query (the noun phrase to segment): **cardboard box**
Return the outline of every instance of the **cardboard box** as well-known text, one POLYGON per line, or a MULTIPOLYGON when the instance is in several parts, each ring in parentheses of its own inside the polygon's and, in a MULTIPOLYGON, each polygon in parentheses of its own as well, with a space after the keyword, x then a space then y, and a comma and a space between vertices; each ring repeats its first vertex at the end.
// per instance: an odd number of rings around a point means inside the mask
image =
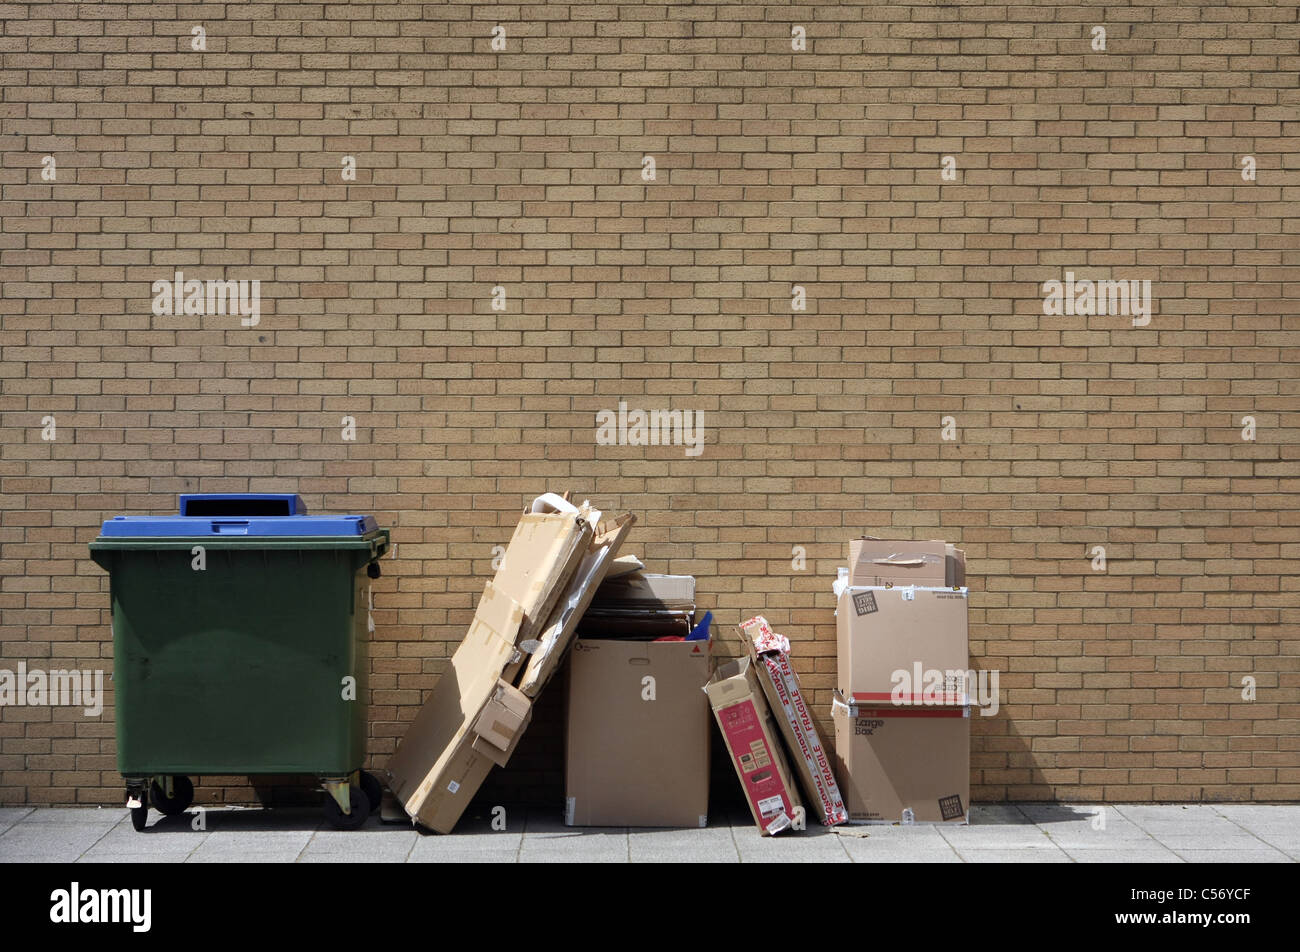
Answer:
POLYGON ((718 668, 704 687, 756 823, 763 834, 772 835, 790 827, 803 806, 781 747, 778 730, 769 710, 755 673, 753 660, 746 657, 726 663, 718 668))
POLYGON ((520 604, 488 583, 466 637, 454 652, 449 666, 407 731, 385 769, 387 785, 412 819, 437 832, 450 832, 493 765, 505 763, 528 722, 529 700, 499 677, 519 652, 514 643, 526 616, 520 604))
POLYGON ((772 630, 764 617, 756 616, 738 626, 746 636, 747 648, 759 674, 759 681, 784 740, 789 757, 797 773, 809 806, 823 826, 831 826, 845 822, 849 817, 833 772, 830 754, 825 748, 804 698, 798 678, 790 662, 789 641, 772 630))
POLYGON ((929 587, 960 587, 965 585, 965 552, 941 540, 918 542, 882 540, 871 537, 850 540, 849 556, 851 584, 865 586, 910 585, 929 587))
POLYGON ((967 823, 969 814, 970 730, 969 707, 898 707, 889 704, 873 707, 854 704, 837 691, 832 714, 835 730, 837 771, 851 821, 879 823, 967 823))
POLYGON ((966 590, 943 588, 851 586, 842 592, 837 603, 837 687, 846 697, 868 704, 890 703, 963 706, 968 703, 972 685, 968 685, 969 657, 966 590))
POLYGON ((566 825, 574 826, 703 827, 708 823, 710 718, 708 702, 701 689, 710 674, 710 641, 659 642, 579 639, 570 655, 566 722, 566 825))

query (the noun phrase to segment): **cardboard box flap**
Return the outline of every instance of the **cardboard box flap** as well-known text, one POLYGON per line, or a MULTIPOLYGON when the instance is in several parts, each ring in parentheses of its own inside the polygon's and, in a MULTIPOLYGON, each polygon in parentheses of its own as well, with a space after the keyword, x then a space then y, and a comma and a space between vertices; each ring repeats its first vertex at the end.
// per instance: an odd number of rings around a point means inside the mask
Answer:
POLYGON ((558 668, 571 644, 578 625, 636 519, 632 513, 626 513, 609 522, 601 525, 563 593, 557 600, 545 627, 538 637, 539 645, 530 658, 520 682, 520 689, 529 697, 536 697, 558 668))
POLYGON ((472 729, 475 736, 471 747, 500 766, 505 766, 531 720, 532 710, 531 701, 521 692, 504 681, 499 680, 493 695, 484 706, 472 729))
POLYGON ((417 813, 434 780, 495 690, 499 674, 516 654, 515 641, 524 618, 522 606, 488 582, 467 634, 450 659, 450 663, 406 732, 385 769, 389 788, 413 817, 417 813))
POLYGON ((493 695, 484 706, 473 726, 474 733, 503 751, 511 749, 528 718, 531 705, 529 699, 511 685, 499 680, 493 695))

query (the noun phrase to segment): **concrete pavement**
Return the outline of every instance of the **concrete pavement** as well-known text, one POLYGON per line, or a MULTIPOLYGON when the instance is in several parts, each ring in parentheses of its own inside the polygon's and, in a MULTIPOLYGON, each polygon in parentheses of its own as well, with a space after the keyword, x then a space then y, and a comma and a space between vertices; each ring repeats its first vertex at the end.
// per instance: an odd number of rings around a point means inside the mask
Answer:
POLYGON ((567 828, 556 813, 538 810, 507 812, 504 830, 493 830, 489 817, 467 817, 451 836, 422 835, 407 826, 382 824, 373 816, 360 831, 340 832, 328 827, 318 809, 202 809, 202 829, 194 829, 198 809, 170 819, 151 811, 148 830, 136 833, 124 808, 0 808, 0 863, 83 862, 144 863, 221 862, 829 862, 1063 863, 1078 862, 1300 862, 1300 805, 1208 804, 1184 805, 1128 805, 1092 806, 1026 803, 974 806, 970 826, 855 826, 832 831, 814 825, 805 832, 762 838, 746 814, 712 817, 707 829, 671 830, 567 828))

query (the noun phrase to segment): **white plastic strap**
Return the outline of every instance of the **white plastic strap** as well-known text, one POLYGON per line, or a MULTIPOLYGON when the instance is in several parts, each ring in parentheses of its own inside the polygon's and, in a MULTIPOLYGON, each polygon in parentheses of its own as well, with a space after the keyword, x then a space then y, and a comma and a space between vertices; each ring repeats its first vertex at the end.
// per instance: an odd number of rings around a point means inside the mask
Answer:
POLYGON ((569 513, 578 513, 578 507, 563 499, 560 495, 548 492, 538 496, 534 499, 530 511, 534 513, 554 512, 569 513))

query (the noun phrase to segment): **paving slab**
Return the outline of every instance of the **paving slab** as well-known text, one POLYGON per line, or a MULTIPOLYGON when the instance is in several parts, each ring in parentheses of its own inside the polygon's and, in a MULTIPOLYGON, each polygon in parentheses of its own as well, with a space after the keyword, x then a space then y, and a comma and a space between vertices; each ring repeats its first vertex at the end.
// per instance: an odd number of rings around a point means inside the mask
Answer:
POLYGON ((565 832, 526 832, 518 855, 521 862, 629 862, 629 836, 625 830, 616 829, 595 831, 565 828, 565 832))
POLYGON ((1032 824, 1009 824, 983 827, 946 825, 937 828, 944 839, 956 848, 1007 849, 1057 849, 1044 829, 1032 824))
POLYGON ((12 827, 0 836, 0 862, 72 862, 96 844, 109 831, 97 824, 77 823, 64 824, 56 823, 24 823, 12 827))
POLYGON ((234 853, 218 851, 205 851, 200 850, 189 856, 184 862, 191 863, 295 863, 298 855, 290 852, 256 852, 234 853))
POLYGON ((37 824, 78 825, 95 826, 107 828, 124 821, 129 821, 129 812, 124 808, 81 807, 83 808, 36 808, 20 820, 23 825, 37 824))
POLYGON ((1175 850, 1176 854, 1188 862, 1199 863, 1279 863, 1295 862, 1295 858, 1281 851, 1275 850, 1175 850))
POLYGON ((1152 850, 1148 849, 1134 851, 1122 849, 1078 849, 1068 848, 1064 851, 1075 863, 1171 863, 1175 864, 1186 862, 1180 856, 1167 849, 1152 850))
POLYGON ((751 827, 747 830, 735 830, 735 841, 740 857, 740 861, 745 863, 766 862, 823 862, 846 863, 851 861, 840 837, 823 828, 798 832, 791 831, 778 834, 774 837, 760 835, 756 827, 751 827))
POLYGON ((910 851, 888 850, 890 851, 871 851, 860 854, 849 850, 851 862, 872 864, 917 863, 923 864, 936 863, 964 863, 962 858, 956 851, 948 850, 943 852, 926 850, 910 851))
POLYGON ((189 854, 174 853, 160 854, 117 854, 109 858, 88 853, 73 861, 78 864, 103 864, 107 862, 114 864, 177 864, 189 862, 189 854))
POLYGON ((632 862, 677 862, 688 863, 711 862, 734 862, 741 859, 731 827, 712 826, 704 829, 630 829, 628 835, 629 856, 632 862))
POLYGON ((1022 824, 1031 822, 1017 804, 988 804, 986 805, 973 805, 970 809, 968 818, 971 825, 1022 824))
POLYGON ((453 865, 458 864, 499 863, 515 863, 519 861, 515 852, 497 850, 489 851, 480 851, 469 849, 455 849, 437 855, 431 854, 417 855, 413 854, 406 859, 406 863, 433 863, 453 865))
POLYGON ((306 847, 313 835, 312 831, 279 830, 256 833, 243 831, 209 831, 206 837, 196 850, 194 854, 230 854, 234 857, 251 853, 286 854, 296 858, 306 847))
POLYGON ((300 855, 300 861, 321 861, 332 860, 370 862, 404 862, 420 835, 413 830, 375 831, 367 830, 350 831, 322 830, 314 834, 300 855))
POLYGON ((30 807, 5 808, 0 808, 0 833, 2 833, 14 824, 33 813, 34 808, 30 807))
POLYGON ((183 833, 161 833, 148 829, 142 832, 134 830, 129 823, 115 826, 94 843, 84 855, 100 861, 115 861, 118 857, 139 856, 153 856, 161 858, 168 855, 177 854, 183 857, 188 855, 200 846, 209 835, 205 832, 196 832, 188 829, 183 833))
POLYGON ((958 852, 962 860, 968 863, 1068 863, 1073 860, 1063 851, 1058 849, 978 849, 960 848, 958 852))

